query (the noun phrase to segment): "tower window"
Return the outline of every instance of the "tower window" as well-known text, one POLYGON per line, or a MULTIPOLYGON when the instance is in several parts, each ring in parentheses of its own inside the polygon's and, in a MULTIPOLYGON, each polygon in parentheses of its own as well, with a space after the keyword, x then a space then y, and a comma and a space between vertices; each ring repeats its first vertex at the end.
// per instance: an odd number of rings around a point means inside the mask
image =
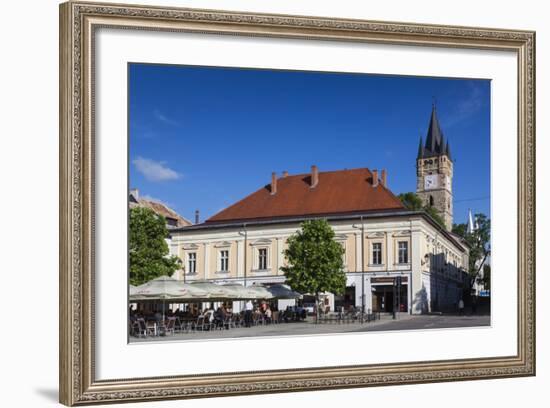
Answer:
POLYGON ((429 206, 434 206, 434 200, 433 196, 430 195, 429 200, 429 206))

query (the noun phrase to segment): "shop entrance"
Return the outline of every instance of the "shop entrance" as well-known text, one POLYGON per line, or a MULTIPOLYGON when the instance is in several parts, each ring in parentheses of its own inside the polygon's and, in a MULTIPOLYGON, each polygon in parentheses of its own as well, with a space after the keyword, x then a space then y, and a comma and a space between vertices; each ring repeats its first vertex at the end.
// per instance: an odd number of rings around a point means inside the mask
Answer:
POLYGON ((361 305, 355 305, 356 294, 356 290, 355 286, 347 286, 345 290, 344 294, 340 296, 335 296, 335 310, 349 310, 353 307, 360 307, 361 305))
POLYGON ((377 284, 372 286, 372 308, 373 312, 391 313, 395 311, 408 312, 408 286, 402 282, 400 286, 396 286, 393 281, 393 278, 389 278, 392 280, 392 284, 377 284))

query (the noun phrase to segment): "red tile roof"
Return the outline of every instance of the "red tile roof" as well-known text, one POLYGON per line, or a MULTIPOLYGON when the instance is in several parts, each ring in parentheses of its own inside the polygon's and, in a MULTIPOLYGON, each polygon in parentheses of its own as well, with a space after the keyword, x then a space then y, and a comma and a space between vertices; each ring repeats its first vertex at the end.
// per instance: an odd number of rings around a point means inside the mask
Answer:
POLYGON ((329 215, 370 211, 401 210, 405 208, 398 198, 380 182, 376 188, 372 186, 372 174, 367 168, 323 172, 319 172, 319 181, 317 187, 311 188, 311 173, 277 178, 276 194, 271 194, 271 185, 269 184, 209 218, 206 223, 224 222, 242 220, 313 215, 329 215))

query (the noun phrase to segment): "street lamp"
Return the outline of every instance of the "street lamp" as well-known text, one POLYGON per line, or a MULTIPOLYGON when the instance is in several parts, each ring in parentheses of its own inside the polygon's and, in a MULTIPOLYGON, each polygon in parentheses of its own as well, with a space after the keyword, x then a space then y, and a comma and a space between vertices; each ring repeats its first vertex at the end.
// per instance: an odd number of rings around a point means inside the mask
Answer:
POLYGON ((243 226, 243 231, 239 231, 239 236, 244 236, 244 287, 248 286, 247 285, 247 234, 246 223, 244 223, 243 226))
POLYGON ((365 267, 364 258, 364 239, 365 241, 364 232, 364 225, 363 216, 360 217, 361 223, 360 227, 354 224, 353 223, 352 227, 361 230, 361 257, 362 261, 361 282, 361 298, 362 308, 361 319, 361 323, 364 323, 365 305, 365 301, 364 278, 365 267))

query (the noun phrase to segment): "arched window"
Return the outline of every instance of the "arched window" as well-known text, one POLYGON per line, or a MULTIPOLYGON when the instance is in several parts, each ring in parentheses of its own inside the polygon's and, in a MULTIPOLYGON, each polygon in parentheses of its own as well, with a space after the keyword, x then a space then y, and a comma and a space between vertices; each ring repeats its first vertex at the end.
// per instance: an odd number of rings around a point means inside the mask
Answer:
POLYGON ((432 195, 430 195, 429 201, 429 205, 432 206, 434 206, 434 200, 432 195))

